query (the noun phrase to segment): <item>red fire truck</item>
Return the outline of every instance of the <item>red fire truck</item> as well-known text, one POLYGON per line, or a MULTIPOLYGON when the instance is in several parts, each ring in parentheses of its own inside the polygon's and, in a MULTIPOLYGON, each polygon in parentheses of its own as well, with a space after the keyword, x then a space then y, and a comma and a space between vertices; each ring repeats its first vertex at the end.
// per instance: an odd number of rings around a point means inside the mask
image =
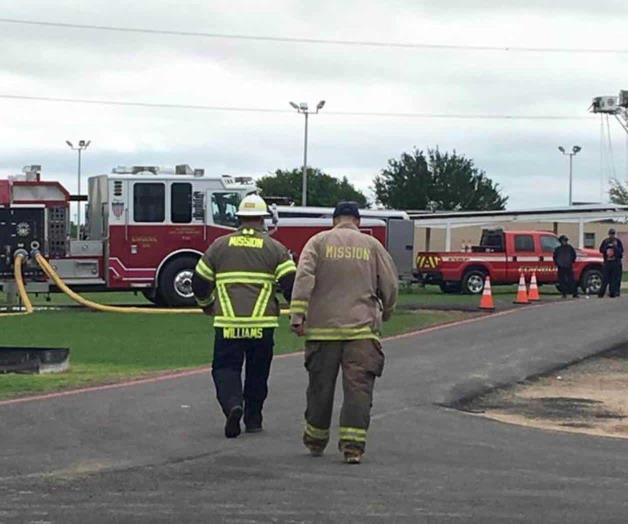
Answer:
MULTIPOLYGON (((27 166, 24 175, 0 181, 0 282, 11 278, 13 252, 17 249, 41 249, 61 278, 73 287, 86 290, 141 290, 153 303, 172 306, 192 306, 191 278, 197 261, 212 240, 237 228, 236 212, 241 198, 257 189, 251 180, 222 176, 207 177, 203 171, 181 165, 174 168, 151 166, 117 167, 110 173, 89 178, 86 224, 80 240, 70 239, 69 207, 72 196, 59 183, 42 181, 39 166, 27 166)), ((326 208, 273 207, 273 219, 268 220, 269 231, 290 249, 297 258, 305 243, 311 236, 331 226, 331 210, 326 208)), ((405 213, 366 211, 361 228, 377 238, 393 252, 402 273, 411 275, 413 225, 405 213)), ((32 290, 45 291, 48 284, 34 266, 27 266, 32 290), (39 288, 31 281, 40 279, 39 288)))
MULTIPOLYGON (((534 271, 540 284, 553 284, 557 282, 557 272, 553 259, 553 251, 560 243, 553 233, 542 231, 505 231, 499 230, 484 230, 479 245, 462 252, 422 252, 418 254, 416 264, 418 276, 425 283, 439 285, 444 293, 462 293, 478 294, 483 291, 485 277, 489 275, 493 284, 514 284, 519 281, 520 273, 524 272, 528 279, 534 271)), ((602 281, 602 267, 603 259, 598 251, 584 249, 576 249, 577 259, 574 265, 575 279, 586 293, 597 293, 600 289, 602 281)))

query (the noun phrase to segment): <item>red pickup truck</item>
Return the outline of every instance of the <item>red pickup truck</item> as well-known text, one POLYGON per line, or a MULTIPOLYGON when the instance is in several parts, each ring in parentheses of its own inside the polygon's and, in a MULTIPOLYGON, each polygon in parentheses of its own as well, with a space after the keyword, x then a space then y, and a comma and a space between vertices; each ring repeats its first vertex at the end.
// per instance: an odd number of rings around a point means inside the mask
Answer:
MULTIPOLYGON (((558 238, 553 233, 541 231, 507 231, 499 230, 483 230, 479 246, 472 246, 469 251, 457 252, 422 252, 418 254, 416 262, 418 278, 426 284, 438 284, 444 293, 456 293, 479 294, 483 290, 485 278, 489 274, 492 284, 516 284, 519 280, 522 270, 528 279, 534 271, 539 284, 557 284, 557 271, 553 261, 553 251, 559 244, 558 238)), ((575 278, 584 292, 595 294, 599 291, 602 281, 602 257, 598 251, 587 249, 576 249, 577 259, 574 265, 575 278)))

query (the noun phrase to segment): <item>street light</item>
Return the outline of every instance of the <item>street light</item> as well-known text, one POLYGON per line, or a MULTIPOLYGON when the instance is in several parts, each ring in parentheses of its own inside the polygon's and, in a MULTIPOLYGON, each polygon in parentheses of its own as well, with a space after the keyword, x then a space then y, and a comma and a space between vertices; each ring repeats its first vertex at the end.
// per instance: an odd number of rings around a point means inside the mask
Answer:
POLYGON ((561 153, 566 156, 569 156, 569 206, 571 207, 573 204, 573 197, 572 199, 573 191, 573 158, 576 154, 580 152, 582 148, 576 145, 572 147, 572 152, 567 152, 563 146, 559 146, 558 148, 561 153))
POLYGON ((298 111, 296 112, 303 114, 305 118, 304 147, 304 156, 302 172, 302 206, 307 206, 307 158, 308 136, 308 118, 310 114, 317 114, 325 106, 325 99, 318 102, 315 111, 310 111, 307 103, 302 102, 298 104, 292 101, 289 102, 292 107, 298 111))
POLYGON ((80 201, 81 193, 81 161, 82 151, 86 149, 90 145, 91 141, 79 140, 78 145, 74 146, 72 142, 66 139, 66 144, 73 150, 78 152, 78 168, 77 172, 78 178, 78 199, 77 203, 78 207, 77 220, 77 240, 80 240, 81 216, 81 199, 80 201))

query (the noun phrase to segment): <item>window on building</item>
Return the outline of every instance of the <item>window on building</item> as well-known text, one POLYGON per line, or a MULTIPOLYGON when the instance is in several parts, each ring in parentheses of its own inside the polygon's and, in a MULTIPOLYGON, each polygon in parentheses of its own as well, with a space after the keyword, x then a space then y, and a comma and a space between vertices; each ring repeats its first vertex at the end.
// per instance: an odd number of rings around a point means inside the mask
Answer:
POLYGON ((547 235, 541 235, 541 248, 543 252, 548 253, 553 253, 554 251, 560 244, 559 240, 555 236, 547 235))
POLYGON ((213 193, 211 199, 213 220, 214 224, 232 227, 238 227, 238 219, 236 214, 240 200, 240 195, 237 193, 213 193))
POLYGON ((520 234, 522 235, 515 235, 515 252, 534 252, 534 240, 532 235, 520 234))
POLYGON ((171 186, 171 219, 172 223, 190 223, 192 219, 192 184, 188 183, 173 183, 171 186))
POLYGON ((165 187, 163 183, 137 183, 134 185, 133 198, 133 216, 134 222, 146 222, 150 223, 163 222, 165 218, 165 187))
POLYGON ((596 244, 595 233, 586 233, 585 231, 584 236, 584 248, 594 249, 596 248, 596 244))

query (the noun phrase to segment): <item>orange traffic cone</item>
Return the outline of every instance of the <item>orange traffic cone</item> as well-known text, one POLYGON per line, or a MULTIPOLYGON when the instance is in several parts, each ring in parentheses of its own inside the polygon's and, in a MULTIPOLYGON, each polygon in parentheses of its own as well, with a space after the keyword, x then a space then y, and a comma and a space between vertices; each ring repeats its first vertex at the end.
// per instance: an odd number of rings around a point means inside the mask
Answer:
POLYGON ((492 311, 495 309, 492 294, 490 281, 490 277, 487 275, 486 277, 482 295, 479 308, 482 310, 487 310, 492 311))
POLYGON ((527 294, 525 278, 523 271, 520 274, 520 279, 518 287, 518 290, 516 298, 514 302, 516 304, 528 304, 529 302, 527 294))
POLYGON ((540 300, 540 296, 536 277, 535 272, 533 272, 531 277, 528 296, 528 300, 532 302, 533 301, 538 301, 540 300))

